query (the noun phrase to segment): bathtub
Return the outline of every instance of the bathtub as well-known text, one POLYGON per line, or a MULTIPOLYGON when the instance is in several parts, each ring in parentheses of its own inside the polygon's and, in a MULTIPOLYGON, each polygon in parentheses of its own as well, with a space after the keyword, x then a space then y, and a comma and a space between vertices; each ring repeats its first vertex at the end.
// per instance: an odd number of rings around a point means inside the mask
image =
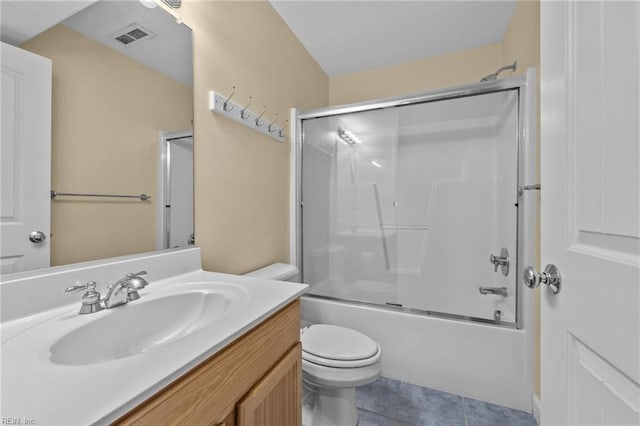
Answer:
MULTIPOLYGON (((493 403, 528 412, 532 412, 533 378, 533 335, 532 300, 525 300, 525 327, 521 330, 470 322, 433 317, 306 296, 302 298, 303 320, 313 323, 335 324, 352 328, 368 335, 379 343, 383 352, 383 376, 402 381, 493 403)), ((533 299, 533 292, 529 293, 527 299, 533 299)))

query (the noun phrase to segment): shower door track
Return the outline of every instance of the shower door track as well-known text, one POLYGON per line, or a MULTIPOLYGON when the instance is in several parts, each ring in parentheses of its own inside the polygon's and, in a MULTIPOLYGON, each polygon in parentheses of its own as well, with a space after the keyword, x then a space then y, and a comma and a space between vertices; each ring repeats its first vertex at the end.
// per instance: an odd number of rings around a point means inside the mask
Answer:
MULTIPOLYGON (((302 121, 304 120, 427 103, 516 90, 518 94, 517 115, 518 119, 517 142, 517 189, 524 185, 524 137, 530 137, 528 114, 529 101, 526 88, 530 83, 526 75, 498 80, 468 84, 412 95, 388 98, 338 106, 320 108, 301 112, 292 109, 292 127, 295 131, 295 137, 293 151, 293 162, 295 169, 295 229, 296 235, 295 262, 300 272, 300 277, 305 278, 301 255, 303 242, 302 227, 302 207, 304 201, 302 195, 302 156, 303 144, 302 121)), ((515 323, 412 308, 368 302, 350 300, 336 297, 308 294, 304 296, 379 308, 435 317, 496 325, 508 328, 523 329, 523 313, 522 290, 516 278, 515 293, 515 323)), ((524 251, 524 242, 522 236, 524 229, 524 216, 523 212, 524 196, 518 192, 516 246, 516 260, 515 271, 522 270, 522 255, 524 251)))
POLYGON ((383 304, 358 300, 341 298, 330 296, 314 294, 304 294, 302 298, 313 298, 348 304, 374 308, 409 314, 433 317, 443 319, 479 323, 493 325, 497 325, 506 328, 518 329, 516 323, 485 318, 475 317, 462 315, 429 310, 425 310, 414 308, 409 308, 395 304, 383 304))
POLYGON ((297 116, 298 120, 310 119, 382 109, 439 101, 500 92, 516 89, 519 89, 527 84, 526 76, 519 76, 495 81, 470 84, 432 91, 421 94, 383 99, 363 102, 332 107, 327 107, 300 112, 297 116))

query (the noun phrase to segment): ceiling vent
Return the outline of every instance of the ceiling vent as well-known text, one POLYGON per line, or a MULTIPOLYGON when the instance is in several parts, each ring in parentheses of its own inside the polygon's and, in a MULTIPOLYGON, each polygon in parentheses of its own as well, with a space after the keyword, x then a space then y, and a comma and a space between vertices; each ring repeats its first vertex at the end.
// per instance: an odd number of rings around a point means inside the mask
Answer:
POLYGON ((162 0, 163 2, 172 8, 180 8, 181 6, 182 0, 162 0))
POLYGON ((114 39, 121 44, 127 47, 131 46, 143 40, 151 39, 151 38, 155 37, 155 34, 138 24, 135 23, 111 35, 110 38, 114 39))

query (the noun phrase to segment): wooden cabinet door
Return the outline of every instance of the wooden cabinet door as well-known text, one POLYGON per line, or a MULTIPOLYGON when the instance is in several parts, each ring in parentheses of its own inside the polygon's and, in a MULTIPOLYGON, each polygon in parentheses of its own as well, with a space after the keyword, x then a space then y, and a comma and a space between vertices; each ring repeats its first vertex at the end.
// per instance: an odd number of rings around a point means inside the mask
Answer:
POLYGON ((301 344, 297 343, 243 398, 238 404, 236 409, 237 415, 237 426, 297 426, 301 424, 301 344))
POLYGON ((217 425, 214 426, 237 426, 235 421, 236 413, 234 408, 229 414, 225 416, 225 418, 220 422, 215 424, 217 425))

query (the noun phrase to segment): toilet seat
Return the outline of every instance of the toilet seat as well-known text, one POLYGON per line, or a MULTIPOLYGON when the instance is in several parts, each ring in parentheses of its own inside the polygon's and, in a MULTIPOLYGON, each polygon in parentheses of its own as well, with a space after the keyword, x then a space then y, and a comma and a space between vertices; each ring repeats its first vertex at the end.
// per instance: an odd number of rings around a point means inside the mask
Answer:
POLYGON ((344 327, 322 324, 317 324, 301 329, 302 353, 302 382, 315 389, 317 395, 311 425, 354 426, 358 424, 358 413, 355 388, 369 384, 376 380, 382 372, 382 351, 378 343, 362 333, 344 327))
POLYGON ((302 351, 302 358, 303 360, 320 366, 336 368, 356 368, 369 366, 375 364, 380 360, 382 353, 378 346, 378 349, 373 357, 359 360, 339 360, 319 357, 309 353, 302 351))
POLYGON ((381 357, 381 351, 379 345, 369 337, 357 331, 344 327, 322 324, 316 324, 305 329, 301 337, 303 350, 302 355, 303 360, 326 367, 341 368, 355 368, 369 366, 379 361, 381 357))
POLYGON ((374 381, 381 374, 382 368, 382 364, 381 360, 369 365, 356 368, 341 368, 329 367, 313 363, 303 359, 302 363, 303 381, 315 387, 332 388, 330 389, 343 388, 350 388, 365 385, 374 381))

